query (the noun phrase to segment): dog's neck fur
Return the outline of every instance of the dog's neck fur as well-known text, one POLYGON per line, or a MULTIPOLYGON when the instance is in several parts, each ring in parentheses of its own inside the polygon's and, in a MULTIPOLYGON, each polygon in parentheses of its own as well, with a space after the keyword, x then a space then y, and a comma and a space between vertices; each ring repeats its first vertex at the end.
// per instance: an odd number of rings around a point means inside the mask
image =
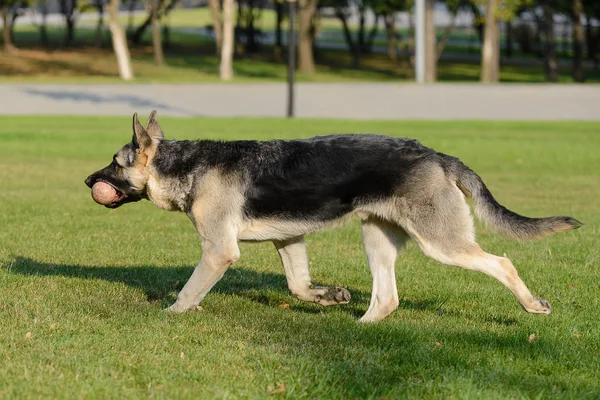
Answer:
POLYGON ((221 154, 229 153, 221 147, 228 147, 226 143, 210 141, 191 141, 161 140, 158 144, 152 162, 148 163, 149 173, 146 189, 148 199, 160 208, 172 211, 188 212, 192 206, 191 201, 192 193, 197 180, 207 172, 217 166, 211 165, 210 160, 221 154), (170 160, 178 160, 178 163, 171 163, 170 160), (193 149, 190 155, 189 149, 193 149))

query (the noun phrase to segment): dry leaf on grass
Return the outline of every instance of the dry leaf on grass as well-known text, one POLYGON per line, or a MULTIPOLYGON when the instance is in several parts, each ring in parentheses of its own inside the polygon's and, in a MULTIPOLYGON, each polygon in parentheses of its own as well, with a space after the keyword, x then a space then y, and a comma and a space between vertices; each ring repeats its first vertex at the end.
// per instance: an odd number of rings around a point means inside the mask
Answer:
POLYGON ((183 359, 185 358, 185 356, 184 352, 181 352, 180 354, 180 358, 183 359))
POLYGON ((538 337, 535 333, 531 333, 533 334, 530 334, 527 340, 528 340, 528 342, 532 343, 538 340, 539 339, 539 335, 538 337))
POLYGON ((32 332, 28 332, 25 334, 25 338, 31 338, 32 336, 32 332))
POLYGON ((279 308, 286 309, 287 309, 291 306, 290 305, 286 303, 283 303, 279 305, 279 308))
POLYGON ((444 345, 439 342, 435 342, 435 346, 439 348, 442 348, 443 346, 444 345))
POLYGON ((286 389, 283 383, 277 382, 276 383, 277 389, 270 391, 269 394, 272 395, 284 393, 286 392, 286 389))

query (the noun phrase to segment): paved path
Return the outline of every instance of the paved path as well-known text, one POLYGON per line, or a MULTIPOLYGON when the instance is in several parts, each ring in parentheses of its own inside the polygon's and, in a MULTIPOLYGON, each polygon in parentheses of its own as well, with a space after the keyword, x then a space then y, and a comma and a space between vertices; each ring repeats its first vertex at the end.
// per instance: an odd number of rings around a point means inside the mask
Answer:
MULTIPOLYGON (((442 119, 453 120, 468 119, 525 120, 600 120, 600 85, 579 85, 513 84, 493 85, 471 84, 443 84, 427 85, 384 83, 346 84, 307 84, 297 84, 296 116, 303 117, 358 119, 442 119)), ((160 115, 181 116, 225 116, 280 117, 286 114, 286 84, 267 84, 194 84, 180 85, 158 84, 90 85, 20 84, 0 84, 0 115, 131 115, 134 111, 144 115, 156 108, 160 115)))

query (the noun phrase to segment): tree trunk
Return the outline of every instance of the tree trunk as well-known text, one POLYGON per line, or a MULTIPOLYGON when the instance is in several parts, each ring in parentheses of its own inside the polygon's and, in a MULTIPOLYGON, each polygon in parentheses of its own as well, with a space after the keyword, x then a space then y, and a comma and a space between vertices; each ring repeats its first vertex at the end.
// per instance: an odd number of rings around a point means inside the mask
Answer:
POLYGON ((435 0, 425 0, 425 78, 424 76, 425 82, 435 82, 437 78, 437 73, 436 69, 437 63, 437 55, 436 42, 437 40, 434 21, 434 12, 435 0))
POLYGON ((498 23, 495 14, 497 6, 497 0, 488 0, 486 5, 484 42, 482 52, 481 81, 485 83, 494 83, 499 81, 499 46, 498 23))
POLYGON ((600 50, 599 44, 600 34, 600 29, 595 29, 592 25, 592 19, 589 15, 587 19, 586 30, 586 42, 587 46, 588 58, 593 61, 594 69, 598 69, 598 53, 600 50))
POLYGON ((13 44, 11 38, 10 28, 9 7, 6 3, 3 3, 0 10, 2 15, 3 27, 2 35, 3 39, 3 49, 5 53, 13 53, 16 49, 13 44))
POLYGON ((315 72, 311 26, 312 26, 312 19, 316 9, 316 0, 298 0, 299 14, 298 37, 299 35, 298 52, 298 68, 299 72, 304 73, 311 74, 315 72))
POLYGON ((42 16, 42 21, 40 25, 40 40, 43 47, 48 47, 49 45, 49 39, 47 31, 47 17, 48 11, 46 2, 42 2, 41 6, 40 4, 42 16))
MULTIPOLYGON (((161 30, 162 34, 162 45, 163 49, 167 49, 171 48, 171 27, 169 22, 167 19, 167 23, 163 25, 161 30)), ((175 8, 179 0, 173 0, 169 2, 167 7, 158 14, 160 20, 161 19, 167 17, 171 11, 175 8)))
POLYGON ((584 34, 582 24, 581 25, 582 4, 581 0, 574 0, 573 5, 573 36, 572 40, 573 44, 573 77, 576 82, 585 82, 585 75, 583 63, 583 50, 584 34))
POLYGON ((457 14, 457 10, 454 10, 451 15, 451 19, 449 25, 445 27, 443 34, 438 44, 437 43, 437 48, 436 61, 439 61, 440 58, 454 29, 457 14))
POLYGON ((275 1, 276 20, 275 43, 275 53, 277 58, 281 57, 282 53, 282 45, 283 47, 282 38, 282 25, 284 17, 284 1, 275 1))
MULTIPOLYGON (((130 41, 134 44, 140 44, 142 38, 144 33, 148 27, 152 25, 152 13, 150 12, 146 19, 144 21, 136 30, 131 36, 130 41)), ((157 9, 160 9, 163 5, 165 0, 159 0, 159 4, 157 5, 157 9)))
POLYGON ((393 12, 389 11, 384 17, 385 26, 386 28, 387 50, 387 54, 389 59, 393 61, 397 60, 396 43, 395 15, 393 12))
POLYGON ((69 17, 70 18, 66 18, 66 32, 64 41, 64 45, 65 47, 69 47, 73 44, 74 36, 74 30, 75 22, 73 18, 69 17))
POLYGON ((344 37, 348 46, 350 52, 352 56, 352 65, 357 69, 359 65, 359 56, 357 48, 359 46, 353 41, 352 34, 349 28, 346 17, 343 10, 339 9, 335 12, 338 18, 342 24, 344 37))
POLYGON ((357 39, 357 45, 359 53, 359 54, 364 52, 365 46, 365 18, 366 8, 364 7, 360 7, 359 10, 359 29, 357 39))
POLYGON ((512 25, 512 21, 508 19, 505 23, 506 29, 506 47, 505 54, 507 58, 512 58, 513 52, 513 38, 512 25))
POLYGON ((15 28, 17 18, 21 15, 16 11, 16 8, 21 4, 17 3, 13 5, 14 9, 13 8, 12 16, 10 19, 10 24, 9 26, 11 43, 15 44, 14 26, 15 28))
POLYGON ((101 0, 97 0, 95 3, 96 8, 98 13, 98 20, 96 28, 96 32, 95 37, 96 47, 102 47, 103 31, 102 33, 104 21, 103 18, 103 4, 101 0))
POLYGON ((73 43, 74 38, 75 18, 74 14, 76 7, 76 0, 61 0, 59 3, 61 12, 65 18, 65 29, 66 27, 65 35, 63 41, 63 45, 66 47, 70 47, 73 43))
POLYGON ((219 75, 221 80, 231 80, 233 77, 233 73, 232 62, 234 46, 234 24, 233 20, 234 8, 234 0, 223 0, 223 31, 221 53, 221 57, 219 75))
POLYGON ((130 41, 134 44, 140 44, 143 35, 148 26, 151 26, 152 18, 150 14, 144 21, 135 31, 131 36, 130 41))
POLYGON ((152 38, 154 57, 156 65, 161 66, 164 64, 164 60, 161 34, 160 23, 158 5, 158 0, 151 0, 151 13, 152 19, 151 23, 152 27, 152 38))
POLYGON ((209 5, 211 13, 213 28, 213 30, 215 37, 216 50, 217 54, 220 54, 223 40, 223 31, 220 10, 219 0, 209 0, 209 5))
POLYGON ((543 5, 543 31, 545 38, 546 45, 545 48, 544 69, 546 74, 546 77, 549 82, 558 82, 558 69, 556 57, 556 48, 554 34, 554 10, 550 2, 545 2, 543 5))
POLYGON ((374 24, 371 28, 365 42, 363 50, 363 53, 372 53, 372 51, 373 43, 377 34, 378 30, 379 21, 381 16, 381 14, 376 14, 374 24))
POLYGON ((254 1, 248 1, 247 6, 245 22, 246 38, 246 52, 249 53, 255 52, 258 48, 256 41, 255 17, 254 14, 254 1))
POLYGON ((408 18, 408 32, 406 40, 406 45, 404 44, 405 40, 401 39, 397 46, 401 52, 403 50, 406 55, 406 59, 412 78, 414 78, 415 62, 415 38, 416 32, 415 27, 413 22, 413 18, 408 18))
POLYGON ((133 72, 131 63, 131 59, 124 31, 119 22, 119 6, 120 0, 110 0, 106 7, 109 15, 109 27, 111 34, 112 42, 119 68, 119 73, 122 80, 129 80, 133 79, 133 72))

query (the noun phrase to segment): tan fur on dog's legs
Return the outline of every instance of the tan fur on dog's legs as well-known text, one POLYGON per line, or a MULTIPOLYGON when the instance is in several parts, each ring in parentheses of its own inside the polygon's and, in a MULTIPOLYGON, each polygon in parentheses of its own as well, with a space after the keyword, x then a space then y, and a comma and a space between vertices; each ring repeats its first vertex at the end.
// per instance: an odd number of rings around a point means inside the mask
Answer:
POLYGON ((286 276, 289 288, 293 295, 302 300, 306 301, 315 302, 321 305, 328 306, 326 305, 344 304, 350 302, 350 294, 346 289, 338 287, 315 287, 312 283, 309 273, 308 259, 306 252, 306 247, 303 236, 299 236, 288 240, 273 242, 280 256, 286 276))
POLYGON ((430 243, 421 241, 420 245, 426 255, 443 263, 481 272, 494 278, 507 287, 515 296, 525 311, 530 313, 547 314, 551 313, 551 307, 548 301, 539 299, 533 295, 519 276, 517 271, 508 257, 500 257, 484 252, 475 242, 469 248, 462 251, 440 251, 440 249, 433 248, 430 243))
POLYGON ((382 221, 374 219, 369 219, 362 222, 362 240, 373 279, 373 286, 370 304, 366 314, 358 321, 363 322, 373 322, 381 320, 392 312, 397 307, 399 303, 394 270, 397 253, 408 239, 406 233, 400 229, 382 221))
POLYGON ((169 312, 178 313, 195 310, 199 303, 217 282, 221 279, 228 267, 239 259, 240 254, 236 239, 223 242, 212 242, 205 240, 203 243, 203 254, 199 264, 195 268, 191 276, 177 297, 177 301, 167 309, 169 312))

